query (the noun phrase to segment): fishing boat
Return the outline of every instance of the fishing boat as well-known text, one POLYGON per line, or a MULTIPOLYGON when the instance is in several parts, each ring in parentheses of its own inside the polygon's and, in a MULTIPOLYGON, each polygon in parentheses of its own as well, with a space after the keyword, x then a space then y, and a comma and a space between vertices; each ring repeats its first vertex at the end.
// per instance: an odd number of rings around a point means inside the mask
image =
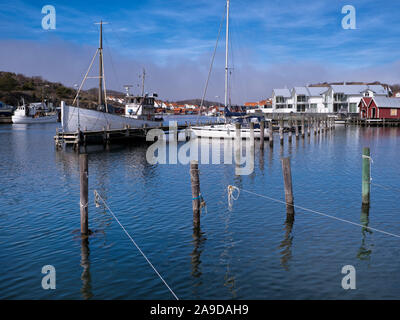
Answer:
POLYGON ((49 123, 53 123, 58 121, 58 115, 55 109, 53 108, 51 103, 47 104, 44 102, 39 102, 37 103, 23 104, 22 106, 18 106, 15 111, 11 121, 15 124, 32 124, 49 123))
POLYGON ((159 126, 160 120, 155 117, 155 107, 154 105, 157 94, 152 94, 144 93, 144 74, 143 77, 142 95, 130 95, 128 90, 125 100, 125 110, 124 114, 120 114, 112 113, 107 103, 107 93, 105 83, 103 57, 102 30, 104 22, 99 22, 100 28, 99 47, 93 57, 90 65, 80 85, 75 98, 71 106, 62 101, 61 106, 61 116, 62 128, 64 132, 74 132, 82 130, 89 131, 100 131, 106 129, 123 129, 127 127, 138 128, 146 126, 151 127, 159 126), (79 94, 87 78, 93 78, 88 76, 97 55, 99 56, 99 74, 97 78, 99 79, 98 96, 98 104, 96 109, 87 109, 79 107, 79 94))
MULTIPOLYGON (((229 109, 229 76, 229 19, 230 1, 227 0, 226 7, 226 37, 225 50, 225 80, 224 115, 226 123, 218 125, 198 126, 191 127, 191 130, 194 135, 199 138, 221 138, 234 139, 236 136, 236 129, 235 122, 240 121, 242 125, 240 131, 241 138, 246 138, 250 137, 250 131, 249 122, 258 122, 254 119, 247 121, 243 121, 246 112, 231 112, 229 109), (232 123, 228 123, 230 119, 232 123), (238 120, 242 118, 242 121, 238 120)), ((261 138, 260 129, 258 125, 256 125, 254 131, 254 138, 261 138)), ((265 128, 264 137, 267 137, 267 130, 265 128)))

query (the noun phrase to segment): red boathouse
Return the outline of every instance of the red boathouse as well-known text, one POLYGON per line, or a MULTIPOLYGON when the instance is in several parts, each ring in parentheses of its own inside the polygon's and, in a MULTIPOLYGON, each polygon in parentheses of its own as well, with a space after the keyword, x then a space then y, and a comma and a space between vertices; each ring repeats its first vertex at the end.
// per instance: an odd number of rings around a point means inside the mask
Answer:
POLYGON ((360 117, 363 119, 400 119, 400 98, 376 97, 363 97, 359 103, 360 117))

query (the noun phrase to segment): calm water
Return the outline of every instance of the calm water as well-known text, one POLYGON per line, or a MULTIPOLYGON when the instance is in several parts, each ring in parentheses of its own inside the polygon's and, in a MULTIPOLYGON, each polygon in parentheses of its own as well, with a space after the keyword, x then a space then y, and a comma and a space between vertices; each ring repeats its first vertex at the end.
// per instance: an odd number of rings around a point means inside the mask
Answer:
POLYGON ((296 209, 296 219, 292 227, 285 224, 285 207, 281 204, 243 192, 229 212, 226 188, 230 184, 278 199, 284 199, 280 157, 291 155, 295 204, 400 235, 400 130, 393 128, 339 128, 333 133, 285 144, 283 150, 277 142, 272 152, 266 144, 264 155, 260 155, 257 142, 254 174, 247 176, 235 176, 234 165, 200 165, 201 190, 207 203, 208 213, 202 216, 201 236, 193 236, 189 168, 185 165, 149 165, 145 159, 146 146, 113 146, 109 151, 96 146, 89 153, 89 178, 90 196, 89 213, 90 227, 94 232, 87 245, 81 242, 79 234, 79 171, 77 155, 70 150, 55 152, 53 138, 57 124, 43 125, 0 125, 0 299, 174 299, 171 294, 106 210, 94 204, 93 190, 97 190, 180 299, 373 299, 400 298, 400 239, 296 209), (397 188, 389 189, 373 186, 369 216, 361 208, 361 149, 370 145, 373 161, 372 172, 373 182, 397 188), (344 291, 341 286, 342 266, 354 265, 357 271, 357 290, 344 291), (42 290, 41 267, 48 264, 56 266, 57 290, 42 290))

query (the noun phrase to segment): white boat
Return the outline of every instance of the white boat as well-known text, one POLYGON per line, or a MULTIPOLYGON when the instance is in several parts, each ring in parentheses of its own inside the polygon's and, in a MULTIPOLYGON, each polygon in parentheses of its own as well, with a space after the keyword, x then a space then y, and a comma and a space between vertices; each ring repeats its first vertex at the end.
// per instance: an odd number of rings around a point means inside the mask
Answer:
POLYGON ((114 114, 106 112, 89 109, 87 109, 66 105, 63 101, 61 104, 61 121, 64 132, 75 132, 79 130, 92 131, 100 131, 106 129, 123 129, 128 126, 132 128, 140 128, 145 126, 150 127, 154 127, 159 126, 160 122, 155 120, 154 113, 150 113, 154 106, 154 96, 134 97, 127 97, 128 101, 134 101, 126 104, 125 111, 125 115, 114 114))
MULTIPOLYGON (((194 133, 196 137, 205 138, 218 138, 231 139, 235 139, 236 135, 236 129, 234 124, 222 124, 223 125, 196 126, 191 128, 192 132, 194 133)), ((240 138, 250 138, 250 128, 240 128, 240 138)), ((260 138, 260 132, 261 132, 260 128, 254 128, 254 138, 260 138)), ((266 138, 268 134, 267 129, 264 129, 264 137, 266 138)))
POLYGON ((12 117, 12 122, 15 124, 26 124, 53 123, 58 121, 58 115, 56 111, 52 110, 51 106, 49 107, 43 102, 41 103, 32 103, 28 105, 25 104, 16 108, 12 117))
MULTIPOLYGON (((236 137, 236 133, 235 125, 230 123, 220 125, 196 126, 191 128, 192 133, 199 138, 227 138, 232 139, 236 137)), ((229 47, 229 9, 230 1, 228 0, 226 6, 227 10, 226 15, 226 32, 225 55, 225 98, 224 102, 225 110, 225 119, 227 120, 228 113, 232 116, 242 114, 246 114, 239 112, 230 112, 228 106, 229 102, 229 85, 228 81, 229 71, 229 53, 228 55, 229 47)), ((240 134, 242 138, 250 137, 250 128, 241 127, 240 134)), ((260 135, 260 129, 255 127, 254 132, 254 137, 259 139, 260 135)), ((267 130, 265 130, 264 137, 267 137, 267 130)))
POLYGON ((144 73, 143 75, 142 94, 137 96, 131 96, 129 93, 129 86, 126 86, 127 90, 127 95, 125 98, 125 114, 110 113, 108 109, 103 63, 102 30, 103 22, 100 22, 100 44, 83 79, 73 103, 74 105, 76 101, 76 106, 67 105, 63 100, 61 103, 61 116, 62 128, 64 132, 75 132, 79 130, 92 131, 97 131, 113 129, 138 128, 146 126, 149 127, 156 127, 160 125, 160 120, 155 117, 155 109, 154 105, 156 94, 149 95, 144 93, 144 73), (79 94, 92 66, 97 54, 99 55, 99 61, 100 69, 98 78, 99 80, 99 96, 97 109, 87 109, 79 107, 79 94))

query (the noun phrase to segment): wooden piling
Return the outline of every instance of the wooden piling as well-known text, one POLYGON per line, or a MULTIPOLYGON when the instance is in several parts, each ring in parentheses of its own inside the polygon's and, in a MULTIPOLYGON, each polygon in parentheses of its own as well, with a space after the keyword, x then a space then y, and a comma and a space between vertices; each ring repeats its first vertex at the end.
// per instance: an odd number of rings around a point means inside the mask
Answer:
POLYGON ((241 140, 240 139, 241 129, 241 125, 240 123, 236 123, 235 126, 235 133, 237 141, 241 140))
POLYGON ((250 122, 250 143, 253 147, 255 143, 254 138, 255 140, 254 131, 254 122, 250 122))
POLYGON ((263 150, 264 148, 264 136, 265 126, 265 122, 263 119, 260 123, 260 149, 263 150))
POLYGON ((89 235, 88 216, 88 154, 80 154, 79 158, 80 168, 80 210, 81 232, 82 235, 89 235))
POLYGON ((190 171, 191 183, 192 197, 193 219, 193 226, 196 230, 200 228, 200 183, 199 178, 198 161, 194 160, 193 159, 190 163, 190 171))
POLYGON ((362 162, 362 203, 365 204, 369 204, 370 202, 370 158, 370 148, 366 147, 364 149, 363 147, 362 162))
POLYGON ((279 123, 279 128, 280 144, 283 145, 284 143, 284 135, 283 131, 284 129, 284 122, 282 118, 279 123))
POLYGON ((288 142, 291 143, 292 143, 292 121, 290 118, 288 121, 289 132, 288 133, 288 142))
POLYGON ((272 147, 273 147, 273 128, 272 119, 269 123, 269 146, 272 147))
POLYGON ((295 122, 295 132, 296 140, 299 139, 299 127, 298 120, 294 120, 295 122))
POLYGON ((291 172, 290 159, 291 158, 287 157, 286 158, 282 158, 282 168, 284 183, 284 188, 286 205, 287 215, 287 220, 293 220, 294 218, 294 200, 292 186, 292 179, 291 172))
POLYGON ((301 133, 303 139, 305 136, 305 121, 304 116, 302 116, 301 123, 301 133))

